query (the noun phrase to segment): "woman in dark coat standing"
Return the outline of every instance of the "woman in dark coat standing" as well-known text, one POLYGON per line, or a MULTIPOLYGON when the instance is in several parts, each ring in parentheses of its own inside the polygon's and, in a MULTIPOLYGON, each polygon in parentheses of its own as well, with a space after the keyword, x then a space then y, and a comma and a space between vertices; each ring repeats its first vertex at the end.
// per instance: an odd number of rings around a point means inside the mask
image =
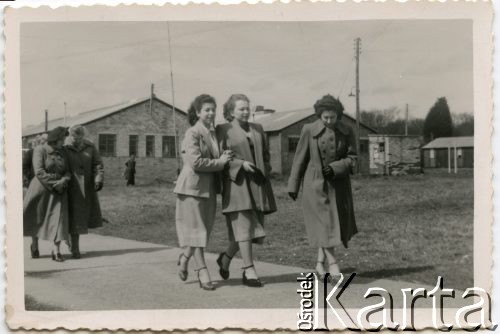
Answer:
POLYGON ((102 227, 102 216, 97 192, 103 188, 104 169, 102 160, 98 151, 93 143, 85 139, 85 130, 83 126, 79 125, 74 125, 69 130, 69 136, 65 147, 72 176, 68 191, 70 220, 71 248, 72 257, 78 259, 81 257, 79 244, 79 235, 88 233, 88 229, 102 227))
POLYGON ((243 284, 252 287, 261 287, 262 284, 258 277, 253 264, 252 243, 262 243, 265 236, 263 224, 265 215, 276 211, 276 204, 269 179, 269 175, 271 170, 269 149, 267 139, 261 125, 248 122, 250 115, 249 99, 244 95, 234 93, 224 105, 224 116, 228 123, 219 125, 216 130, 221 151, 230 150, 233 154, 233 160, 229 162, 229 167, 225 172, 223 177, 222 210, 226 218, 228 231, 229 243, 227 250, 219 255, 217 262, 220 268, 219 273, 225 279, 229 278, 229 265, 232 258, 239 249, 244 263, 243 272, 243 284))
POLYGON ((310 245, 318 248, 316 271, 322 277, 325 273, 325 256, 328 261, 328 272, 332 275, 339 275, 340 271, 334 255, 334 247, 343 244, 346 248, 350 239, 357 231, 354 214, 350 177, 356 161, 355 140, 352 129, 346 125, 340 122, 344 108, 339 100, 330 95, 326 95, 316 102, 314 107, 318 120, 303 127, 295 154, 289 179, 287 191, 292 199, 296 200, 300 185, 303 184, 303 191, 302 200, 304 219, 310 245))
POLYGON ((125 178, 127 181, 126 186, 133 185, 131 186, 135 185, 135 180, 136 166, 135 155, 132 154, 125 164, 126 168, 124 174, 125 178))
POLYGON ((59 262, 65 261, 60 252, 60 242, 69 240, 67 186, 71 176, 69 169, 67 157, 63 149, 64 138, 67 134, 67 128, 57 127, 48 133, 47 143, 36 147, 33 152, 33 167, 35 176, 31 181, 23 201, 23 214, 24 236, 32 237, 31 253, 33 258, 34 253, 38 255, 38 239, 53 241, 52 260, 59 262))

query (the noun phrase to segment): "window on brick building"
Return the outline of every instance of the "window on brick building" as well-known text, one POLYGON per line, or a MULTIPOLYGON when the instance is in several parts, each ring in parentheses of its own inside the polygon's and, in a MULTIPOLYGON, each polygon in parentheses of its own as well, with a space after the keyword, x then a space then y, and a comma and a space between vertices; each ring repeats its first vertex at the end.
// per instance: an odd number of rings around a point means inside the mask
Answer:
POLYGON ((289 136, 288 139, 288 152, 291 153, 295 153, 299 139, 299 137, 295 137, 289 136))
POLYGON ((116 135, 114 134, 99 134, 98 143, 99 149, 99 153, 103 156, 116 156, 116 135))
POLYGON ((137 156, 138 148, 138 135, 129 135, 129 156, 133 155, 136 156, 137 156))
POLYGON ((155 136, 153 135, 147 135, 146 138, 146 157, 154 157, 155 155, 155 136))
POLYGON ((163 136, 162 139, 162 156, 168 158, 174 158, 176 157, 175 140, 174 136, 163 136))

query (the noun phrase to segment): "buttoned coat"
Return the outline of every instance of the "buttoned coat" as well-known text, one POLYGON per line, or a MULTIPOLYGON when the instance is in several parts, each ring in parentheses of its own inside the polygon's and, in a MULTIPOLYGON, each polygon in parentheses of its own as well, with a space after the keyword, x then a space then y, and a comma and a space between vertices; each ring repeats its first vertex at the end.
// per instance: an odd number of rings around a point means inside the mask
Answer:
POLYGON ((70 215, 70 232, 74 234, 84 234, 88 233, 88 228, 96 228, 102 226, 102 215, 98 195, 95 189, 95 183, 103 183, 104 179, 104 168, 102 160, 98 151, 93 143, 84 139, 80 148, 70 144, 64 146, 68 157, 69 165, 72 177, 68 188, 68 192, 70 215))
POLYGON ((183 167, 178 178, 173 193, 205 198, 209 197, 211 187, 215 186, 216 193, 220 193, 220 181, 219 172, 224 169, 225 163, 219 159, 220 156, 217 147, 212 146, 209 130, 199 121, 187 130, 181 145, 181 154, 183 161, 183 167))
POLYGON ((68 198, 66 189, 61 193, 57 192, 53 187, 58 180, 65 179, 68 183, 71 176, 69 170, 67 157, 63 149, 55 150, 47 144, 43 144, 34 148, 32 162, 35 176, 31 181, 23 201, 23 214, 24 236, 37 236, 45 240, 49 240, 53 241, 57 238, 62 237, 62 240, 67 240, 68 228, 68 198))
MULTIPOLYGON (((287 191, 293 193, 298 193, 301 185, 303 185, 302 204, 305 224, 310 224, 320 229, 328 225, 331 216, 329 211, 333 207, 329 205, 327 181, 331 184, 335 190, 337 209, 340 222, 341 239, 346 248, 350 239, 357 231, 354 213, 350 175, 356 159, 355 140, 352 129, 341 122, 335 123, 335 157, 329 165, 334 170, 334 177, 328 180, 324 178, 322 170, 324 162, 319 151, 318 139, 325 127, 320 119, 314 122, 303 126, 299 141, 296 150, 290 175, 288 182, 287 191)), ((324 232, 320 230, 319 235, 324 232)))
POLYGON ((269 214, 277 210, 274 196, 269 178, 271 172, 269 147, 265 133, 261 125, 254 123, 249 123, 250 135, 254 145, 254 150, 255 160, 252 154, 251 148, 245 133, 236 120, 223 124, 217 126, 216 131, 221 151, 230 150, 234 152, 234 158, 229 164, 229 168, 224 171, 223 178, 222 201, 222 209, 224 213, 248 210, 255 210, 260 211, 265 214, 269 214), (248 173, 243 170, 243 163, 246 161, 252 162, 265 176, 264 182, 258 182, 248 173))

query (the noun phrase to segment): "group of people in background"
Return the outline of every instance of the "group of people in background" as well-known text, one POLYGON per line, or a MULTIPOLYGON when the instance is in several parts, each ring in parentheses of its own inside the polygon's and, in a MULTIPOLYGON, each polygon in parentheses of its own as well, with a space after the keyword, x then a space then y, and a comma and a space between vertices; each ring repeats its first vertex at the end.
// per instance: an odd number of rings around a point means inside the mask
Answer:
POLYGON ((26 154, 23 164, 24 183, 27 188, 24 195, 23 208, 24 235, 32 238, 30 249, 32 258, 40 258, 38 239, 46 240, 53 243, 51 253, 52 261, 61 262, 65 260, 60 249, 61 243, 66 242, 70 248, 72 258, 77 259, 81 257, 79 241, 80 235, 88 233, 88 229, 102 226, 102 217, 97 192, 102 189, 104 172, 103 164, 98 151, 92 142, 85 139, 85 129, 78 124, 70 128, 62 127, 57 127, 47 133, 46 137, 41 135, 34 148, 26 154))
MULTIPOLYGON (((262 287, 264 283, 259 278, 253 262, 252 244, 262 244, 266 234, 264 228, 264 216, 278 211, 270 181, 271 168, 269 146, 262 125, 250 122, 250 101, 244 94, 233 94, 223 106, 223 113, 226 123, 214 126, 217 104, 213 97, 204 94, 195 98, 188 111, 188 119, 191 126, 186 132, 181 147, 183 165, 174 191, 177 195, 176 210, 176 225, 179 243, 183 250, 178 259, 179 277, 184 281, 188 278, 188 263, 193 256, 200 287, 205 290, 215 290, 205 261, 204 254, 215 218, 217 192, 222 195, 222 211, 225 217, 228 236, 228 246, 217 258, 220 276, 226 281, 230 275, 229 267, 232 259, 239 251, 243 262, 242 284, 252 287, 262 287)), ((342 244, 346 247, 349 240, 357 231, 354 215, 351 186, 349 176, 356 163, 355 141, 352 129, 340 122, 344 108, 339 100, 330 95, 326 95, 316 102, 314 107, 318 120, 303 127, 295 155, 287 189, 289 196, 295 201, 303 184, 303 204, 304 220, 310 244, 318 249, 315 271, 322 277, 334 277, 340 273, 334 254, 334 248, 342 244)))

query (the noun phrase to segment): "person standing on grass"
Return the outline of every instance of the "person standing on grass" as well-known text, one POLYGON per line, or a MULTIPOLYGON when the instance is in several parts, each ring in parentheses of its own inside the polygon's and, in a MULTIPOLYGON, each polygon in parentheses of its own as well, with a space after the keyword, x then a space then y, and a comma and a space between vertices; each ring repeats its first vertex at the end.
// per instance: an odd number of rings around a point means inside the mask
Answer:
POLYGON ((220 275, 224 279, 229 279, 229 266, 232 258, 239 250, 243 261, 243 284, 252 287, 262 287, 262 283, 259 279, 253 263, 252 243, 262 244, 265 236, 264 225, 264 216, 276 211, 276 205, 269 178, 271 169, 269 147, 262 125, 248 122, 250 115, 250 101, 244 94, 233 94, 224 105, 224 117, 229 123, 219 125, 216 130, 221 150, 230 150, 235 154, 223 176, 222 210, 226 218, 228 232, 229 244, 225 252, 221 253, 217 260, 220 275))
POLYGON ((31 181, 23 201, 23 214, 24 236, 32 236, 31 253, 31 258, 39 258, 38 239, 53 241, 52 260, 63 263, 64 259, 60 252, 60 243, 69 239, 68 219, 69 221, 67 189, 71 177, 68 160, 63 147, 64 140, 67 134, 67 127, 56 127, 48 133, 47 143, 35 147, 33 153, 33 167, 35 176, 31 181))
POLYGON ((287 192, 295 202, 301 185, 303 184, 302 203, 303 207, 304 221, 310 245, 318 248, 316 271, 322 278, 325 274, 325 259, 328 260, 328 272, 334 277, 341 273, 334 255, 334 248, 342 244, 347 248, 350 239, 357 231, 354 213, 350 176, 356 163, 355 139, 352 129, 340 121, 342 117, 344 108, 339 100, 330 95, 326 95, 317 101, 314 106, 318 120, 303 127, 296 150, 288 183, 287 192))
POLYGON ((126 185, 127 187, 130 185, 135 185, 135 181, 136 165, 135 156, 136 155, 132 154, 125 164, 126 167, 124 172, 124 176, 127 181, 126 185))
POLYGON ((87 234, 89 228, 95 228, 102 227, 102 216, 97 192, 103 188, 104 169, 102 160, 98 151, 93 143, 85 139, 85 130, 83 126, 79 125, 74 125, 69 130, 69 134, 65 148, 67 154, 72 177, 68 190, 70 221, 69 225, 71 237, 70 248, 73 258, 77 259, 81 258, 79 240, 81 234, 87 234))
POLYGON ((177 195, 176 206, 176 228, 180 246, 183 250, 178 259, 179 277, 184 282, 188 276, 188 263, 193 253, 200 287, 205 290, 214 290, 215 286, 212 282, 205 262, 204 253, 215 218, 216 206, 216 193, 220 191, 220 179, 218 175, 232 158, 231 152, 227 151, 220 154, 214 129, 214 124, 216 105, 215 99, 208 95, 204 94, 195 98, 188 110, 188 120, 191 127, 187 129, 181 145, 181 151, 183 162, 183 167, 178 177, 174 191, 177 195))

